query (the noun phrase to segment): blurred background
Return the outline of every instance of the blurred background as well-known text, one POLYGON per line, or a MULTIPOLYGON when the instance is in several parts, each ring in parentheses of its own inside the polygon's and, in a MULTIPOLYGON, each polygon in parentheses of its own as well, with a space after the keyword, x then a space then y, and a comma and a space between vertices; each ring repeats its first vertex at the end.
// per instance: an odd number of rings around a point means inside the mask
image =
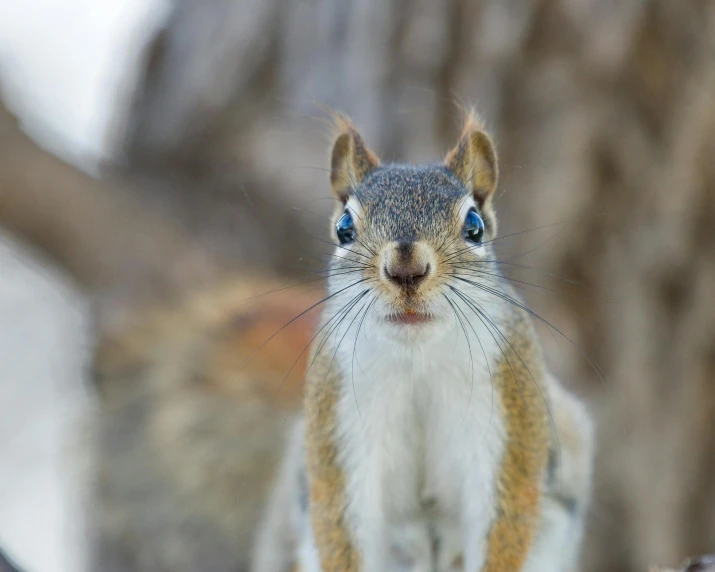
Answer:
POLYGON ((589 403, 599 426, 595 487, 584 552, 584 570, 645 571, 651 564, 674 565, 688 556, 715 550, 715 2, 711 0, 535 0, 528 2, 489 0, 131 0, 30 0, 0 3, 0 480, 0 546, 27 572, 246 571, 253 531, 281 449, 286 424, 300 404, 301 351, 310 338, 311 313, 254 351, 286 322, 319 299, 330 210, 323 104, 348 113, 383 160, 434 161, 457 140, 462 104, 476 104, 500 148, 500 250, 529 305, 562 333, 540 327, 551 369, 589 403))

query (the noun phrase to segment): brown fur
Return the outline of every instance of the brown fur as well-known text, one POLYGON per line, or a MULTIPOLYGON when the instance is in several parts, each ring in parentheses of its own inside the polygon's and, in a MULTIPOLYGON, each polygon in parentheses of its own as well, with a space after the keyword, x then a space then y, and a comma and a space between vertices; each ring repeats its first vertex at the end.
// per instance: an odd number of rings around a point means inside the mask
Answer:
POLYGON ((472 110, 466 113, 465 123, 458 144, 445 156, 444 164, 471 190, 484 218, 485 225, 490 235, 494 236, 497 231, 497 219, 492 205, 499 175, 499 170, 496 152, 490 138, 476 112, 472 110))
POLYGON ((498 177, 498 166, 496 153, 489 137, 484 130, 484 126, 474 111, 470 111, 467 115, 461 137, 455 148, 451 150, 445 159, 445 163, 467 187, 471 188, 478 203, 482 207, 490 202, 497 185, 498 177))
MULTIPOLYGON (((514 348, 500 364, 494 378, 501 396, 506 423, 508 442, 498 486, 498 514, 488 537, 485 571, 521 570, 540 524, 540 511, 544 471, 548 455, 549 441, 548 413, 545 398, 537 384, 543 383, 541 357, 531 341, 533 334, 527 317, 522 317, 508 336, 514 348)), ((323 375, 320 367, 329 358, 319 357, 307 381, 306 402, 307 416, 306 444, 309 471, 312 475, 311 492, 312 519, 316 543, 320 550, 322 566, 325 572, 358 570, 357 557, 344 522, 344 477, 337 462, 338 449, 334 439, 336 406, 338 397, 338 373, 323 375)))
POLYGON ((498 514, 489 534, 484 571, 497 571, 520 570, 533 543, 540 521, 540 511, 545 467, 548 458, 549 438, 548 411, 543 392, 543 364, 538 351, 533 342, 534 334, 526 316, 519 315, 508 337, 513 348, 505 351, 507 356, 499 365, 495 380, 501 396, 507 434, 507 445, 498 484, 498 514))
MULTIPOLYGON (((534 333, 528 318, 520 313, 507 330, 507 336, 514 349, 505 350, 506 356, 495 373, 495 383, 500 393, 508 440, 498 485, 498 513, 487 540, 485 572, 517 570, 523 566, 540 524, 540 511, 545 468, 548 456, 549 440, 548 408, 543 388, 543 362, 534 341, 534 333)), ((335 441, 336 414, 339 386, 339 372, 326 373, 331 352, 323 349, 323 354, 317 357, 308 375, 306 389, 306 448, 311 485, 310 489, 313 529, 324 572, 358 570, 358 558, 345 523, 345 478, 338 463, 338 445, 335 441)))
MULTIPOLYGON (((498 513, 487 540, 485 571, 521 570, 540 524, 541 499, 550 438, 545 401, 538 384, 543 383, 544 368, 530 322, 520 311, 514 310, 513 323, 501 325, 511 331, 508 338, 513 346, 499 366, 495 381, 500 392, 507 433, 507 445, 497 488, 498 513)), ((306 430, 307 468, 310 480, 311 514, 315 540, 324 572, 358 570, 358 557, 345 522, 345 478, 338 462, 338 444, 335 440, 336 408, 339 396, 339 372, 327 370, 326 356, 319 355, 307 378, 306 407, 307 421, 306 430)), ((483 209, 489 205, 497 183, 498 171, 496 155, 490 139, 474 115, 470 114, 459 143, 446 159, 446 164, 471 191, 483 209)), ((335 194, 345 202, 351 190, 345 179, 358 183, 380 162, 366 148, 361 137, 350 123, 345 123, 333 147, 331 181, 335 194)), ((494 231, 494 216, 490 211, 490 231, 494 231)))
MULTIPOLYGON (((523 566, 540 524, 540 511, 545 467, 548 458, 549 440, 548 410, 542 388, 544 367, 528 317, 516 310, 508 337, 511 347, 505 349, 506 356, 500 364, 495 377, 501 397, 507 435, 507 445, 498 484, 498 513, 487 540, 485 571, 519 570, 523 566)), ((498 179, 498 165, 495 151, 491 142, 475 112, 471 111, 467 116, 459 143, 446 157, 445 164, 473 191, 475 198, 482 209, 489 209, 498 179)))
POLYGON ((339 392, 339 373, 334 366, 330 371, 330 353, 323 348, 321 355, 317 356, 306 379, 306 445, 307 466, 310 482, 311 519, 315 541, 319 551, 323 572, 355 572, 359 569, 358 558, 345 522, 345 477, 338 463, 338 445, 335 440, 337 407, 339 392))
POLYGON ((331 172, 330 181, 334 195, 342 201, 346 201, 352 189, 361 183, 365 176, 380 164, 378 157, 367 148, 361 136, 347 117, 340 115, 335 115, 334 121, 338 133, 334 143, 331 158, 331 172))

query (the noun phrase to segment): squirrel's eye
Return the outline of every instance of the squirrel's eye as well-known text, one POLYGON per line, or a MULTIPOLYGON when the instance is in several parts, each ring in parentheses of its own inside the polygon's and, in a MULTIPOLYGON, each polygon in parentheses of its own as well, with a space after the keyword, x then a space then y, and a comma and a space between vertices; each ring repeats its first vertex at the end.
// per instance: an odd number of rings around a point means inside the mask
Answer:
POLYGON ((484 223, 482 219, 473 207, 466 215, 463 233, 464 238, 477 244, 481 244, 484 232, 484 223))
POLYGON ((355 230, 351 214, 349 212, 345 212, 338 221, 336 225, 336 231, 337 237, 340 243, 343 244, 351 243, 355 237, 355 230))

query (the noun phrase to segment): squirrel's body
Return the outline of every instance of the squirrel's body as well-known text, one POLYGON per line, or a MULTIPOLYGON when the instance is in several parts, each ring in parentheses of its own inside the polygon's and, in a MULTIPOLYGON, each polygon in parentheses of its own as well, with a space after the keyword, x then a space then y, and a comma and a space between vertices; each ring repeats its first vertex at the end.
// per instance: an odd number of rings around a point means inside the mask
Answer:
MULTIPOLYGON (((404 552, 403 560, 410 556, 409 543, 422 553, 440 537, 439 559, 443 569, 461 555, 462 543, 456 539, 466 519, 474 528, 474 550, 482 549, 476 539, 486 537, 493 512, 496 479, 504 451, 504 425, 499 398, 487 384, 470 384, 472 374, 477 379, 489 378, 484 362, 471 366, 463 333, 455 330, 419 352, 378 337, 356 336, 353 328, 337 353, 336 359, 343 374, 335 377, 339 384, 334 405, 336 422, 335 434, 342 436, 339 462, 346 475, 345 489, 346 517, 365 548, 364 557, 366 570, 391 569, 377 564, 389 560, 399 560, 399 553, 404 552), (482 491, 476 498, 469 499, 468 490, 482 491), (465 519, 466 510, 481 518, 465 519)), ((320 392, 326 366, 323 361, 308 381, 313 391, 320 392)), ((327 346, 324 359, 329 361, 334 348, 327 346)), ((309 425, 319 426, 323 423, 319 414, 309 425)), ((496 359, 496 348, 486 347, 486 351, 496 359)))
POLYGON ((255 565, 257 572, 285 572, 296 564, 302 572, 500 570, 570 570, 574 564, 590 484, 590 424, 582 408, 547 375, 529 315, 502 278, 489 245, 481 237, 494 235, 496 225, 490 202, 496 181, 496 161, 488 137, 471 125, 445 165, 381 167, 351 126, 347 124, 333 151, 333 189, 343 204, 337 213, 337 231, 343 245, 336 249, 329 273, 327 298, 306 376, 305 420, 299 423, 258 544, 255 565), (562 430, 572 433, 565 445, 558 441, 562 430))

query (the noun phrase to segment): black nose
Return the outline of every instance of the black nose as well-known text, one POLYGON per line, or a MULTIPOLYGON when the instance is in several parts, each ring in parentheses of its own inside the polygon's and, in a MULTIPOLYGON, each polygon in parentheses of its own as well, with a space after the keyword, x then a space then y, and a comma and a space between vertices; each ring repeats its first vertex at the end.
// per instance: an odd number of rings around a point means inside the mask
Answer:
POLYGON ((406 261, 398 260, 385 266, 385 273, 389 280, 406 290, 414 290, 427 277, 430 267, 428 263, 423 263, 415 261, 406 261))

